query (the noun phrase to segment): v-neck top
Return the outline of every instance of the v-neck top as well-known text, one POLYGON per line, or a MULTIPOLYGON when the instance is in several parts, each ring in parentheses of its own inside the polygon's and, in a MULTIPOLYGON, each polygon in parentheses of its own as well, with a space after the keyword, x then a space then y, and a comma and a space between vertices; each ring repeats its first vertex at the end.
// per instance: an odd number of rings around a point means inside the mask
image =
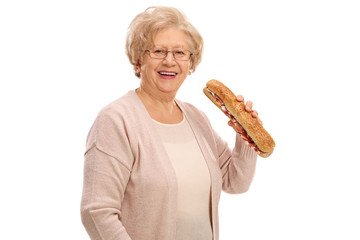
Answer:
POLYGON ((210 214, 210 174, 205 160, 191 128, 185 117, 179 124, 166 124, 155 121, 157 129, 163 144, 175 171, 178 188, 176 232, 176 240, 212 240, 212 232, 210 214))

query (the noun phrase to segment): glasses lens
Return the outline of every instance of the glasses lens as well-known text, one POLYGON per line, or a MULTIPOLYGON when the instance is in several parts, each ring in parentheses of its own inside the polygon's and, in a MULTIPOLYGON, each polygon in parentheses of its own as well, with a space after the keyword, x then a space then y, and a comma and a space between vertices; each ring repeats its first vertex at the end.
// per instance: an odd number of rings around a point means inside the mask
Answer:
POLYGON ((176 49, 174 50, 173 51, 174 55, 176 59, 181 60, 188 60, 190 56, 190 52, 188 50, 176 49))
POLYGON ((166 52, 166 49, 158 48, 153 48, 155 49, 151 49, 150 52, 150 56, 153 58, 164 58, 166 54, 167 50, 166 52))

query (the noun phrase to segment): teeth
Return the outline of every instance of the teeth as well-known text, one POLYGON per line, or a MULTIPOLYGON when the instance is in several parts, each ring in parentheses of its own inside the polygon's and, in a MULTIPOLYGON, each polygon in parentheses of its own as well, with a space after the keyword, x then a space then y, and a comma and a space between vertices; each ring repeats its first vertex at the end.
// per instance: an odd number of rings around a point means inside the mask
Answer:
POLYGON ((175 76, 176 74, 176 73, 162 72, 158 72, 162 75, 175 76))

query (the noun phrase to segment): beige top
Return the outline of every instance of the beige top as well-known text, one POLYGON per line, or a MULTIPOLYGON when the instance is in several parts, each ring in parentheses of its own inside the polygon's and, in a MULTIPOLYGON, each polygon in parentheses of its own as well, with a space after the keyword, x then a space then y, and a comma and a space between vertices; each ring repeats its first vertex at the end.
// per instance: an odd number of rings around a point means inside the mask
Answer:
MULTIPOLYGON (((90 131, 87 139, 84 164, 84 176, 81 206, 81 215, 83 224, 92 240, 176 240, 176 230, 178 191, 178 185, 175 171, 163 145, 155 125, 137 94, 133 90, 102 109, 98 115, 90 131)), ((257 154, 246 145, 239 135, 234 133, 236 137, 235 147, 232 151, 223 139, 215 132, 205 114, 190 104, 176 100, 191 128, 207 164, 211 181, 211 222, 214 240, 218 240, 219 235, 218 206, 221 190, 231 193, 242 193, 247 191, 254 176, 257 154)))
POLYGON ((176 174, 178 186, 178 194, 176 232, 176 240, 212 240, 212 231, 210 217, 210 174, 205 160, 188 122, 184 117, 182 122, 178 124, 165 124, 157 122, 157 129, 174 168, 176 174))

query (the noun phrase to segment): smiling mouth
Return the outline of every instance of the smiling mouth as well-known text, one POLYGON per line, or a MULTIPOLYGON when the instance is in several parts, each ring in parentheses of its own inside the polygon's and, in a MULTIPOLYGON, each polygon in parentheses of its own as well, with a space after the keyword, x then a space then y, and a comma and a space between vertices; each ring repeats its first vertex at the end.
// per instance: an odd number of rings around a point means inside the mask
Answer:
POLYGON ((162 71, 158 72, 160 75, 167 76, 175 76, 178 74, 174 72, 160 72, 162 71))

